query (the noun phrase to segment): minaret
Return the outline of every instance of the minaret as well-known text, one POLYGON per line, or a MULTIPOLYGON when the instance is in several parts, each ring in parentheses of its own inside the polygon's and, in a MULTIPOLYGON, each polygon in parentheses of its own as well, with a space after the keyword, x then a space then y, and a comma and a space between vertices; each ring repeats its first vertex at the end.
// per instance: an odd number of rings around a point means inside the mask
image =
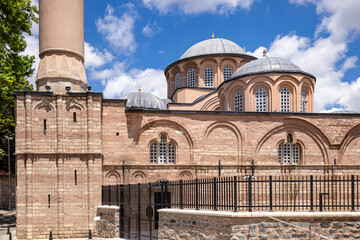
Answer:
POLYGON ((37 91, 44 91, 49 90, 57 94, 64 94, 68 91, 75 92, 85 92, 87 88, 87 81, 84 64, 84 0, 39 0, 39 19, 40 23, 39 36, 39 51, 40 63, 36 79, 37 91))

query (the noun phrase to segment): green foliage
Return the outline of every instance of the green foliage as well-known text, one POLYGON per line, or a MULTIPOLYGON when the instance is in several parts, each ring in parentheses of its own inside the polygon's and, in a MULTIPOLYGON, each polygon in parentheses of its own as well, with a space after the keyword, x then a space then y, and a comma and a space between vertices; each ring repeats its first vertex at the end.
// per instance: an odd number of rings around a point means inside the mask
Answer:
MULTIPOLYGON (((23 90, 29 84, 26 78, 30 77, 34 71, 32 67, 34 60, 34 56, 29 56, 22 54, 26 47, 24 34, 31 35, 31 27, 33 22, 38 22, 38 11, 36 7, 31 5, 31 0, 0 0, 0 104, 0 169, 7 170, 7 163, 8 143, 4 136, 6 135, 14 138, 15 131, 14 110, 14 99, 11 93, 16 90, 23 90)), ((12 147, 11 152, 14 153, 14 139, 11 143, 12 147)), ((12 172, 14 168, 12 165, 12 172)))

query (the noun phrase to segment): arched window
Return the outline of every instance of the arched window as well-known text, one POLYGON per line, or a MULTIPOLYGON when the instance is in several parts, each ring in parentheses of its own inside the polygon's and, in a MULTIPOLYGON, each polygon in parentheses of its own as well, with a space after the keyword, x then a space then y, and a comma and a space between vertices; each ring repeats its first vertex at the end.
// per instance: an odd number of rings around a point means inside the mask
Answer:
POLYGON ((290 90, 287 88, 282 88, 281 91, 281 97, 280 95, 281 101, 281 112, 290 112, 290 90))
POLYGON ((195 70, 194 68, 190 68, 187 73, 187 86, 190 87, 195 87, 195 70))
POLYGON ((306 112, 306 107, 307 101, 306 99, 307 95, 305 90, 303 88, 301 91, 301 112, 306 112))
POLYGON ((227 109, 227 103, 225 97, 223 100, 223 110, 226 111, 227 109))
POLYGON ((232 74, 232 68, 229 66, 225 66, 223 70, 224 81, 225 81, 231 78, 232 74))
POLYGON ((166 136, 162 135, 160 138, 160 142, 153 142, 150 146, 150 163, 158 163, 162 164, 171 163, 175 163, 176 151, 175 144, 170 142, 171 143, 167 143, 167 141, 166 136))
POLYGON ((210 66, 209 66, 205 68, 204 77, 205 83, 205 87, 213 87, 213 68, 210 66))
POLYGON ((181 74, 179 73, 177 73, 175 77, 175 89, 182 87, 181 86, 181 74))
POLYGON ((266 112, 267 110, 267 105, 266 101, 267 95, 265 88, 260 88, 256 90, 255 97, 256 99, 255 104, 255 108, 257 112, 266 112))
POLYGON ((234 111, 243 111, 243 99, 242 92, 237 92, 234 96, 234 111))
POLYGON ((293 142, 293 138, 291 134, 288 134, 287 138, 287 142, 285 144, 283 143, 279 144, 278 149, 278 162, 281 164, 298 164, 300 163, 301 153, 301 146, 300 148, 299 144, 294 144, 293 142))

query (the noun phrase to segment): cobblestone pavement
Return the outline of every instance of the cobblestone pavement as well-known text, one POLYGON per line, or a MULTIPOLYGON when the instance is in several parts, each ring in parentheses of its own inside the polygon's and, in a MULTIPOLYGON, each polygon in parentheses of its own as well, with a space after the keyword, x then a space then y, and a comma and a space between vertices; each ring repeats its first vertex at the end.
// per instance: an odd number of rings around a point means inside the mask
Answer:
MULTIPOLYGON (((12 240, 17 240, 16 235, 16 212, 15 210, 11 211, 1 210, 0 208, 0 240, 9 240, 9 236, 7 232, 8 227, 10 227, 10 231, 12 236, 12 240)), ((118 238, 106 238, 106 240, 123 240, 124 239, 118 238)), ((79 238, 73 239, 75 238, 67 240, 87 240, 87 238, 79 238)), ((100 240, 105 240, 104 238, 98 238, 100 240)), ((97 238, 93 237, 93 240, 97 240, 97 238)), ((55 237, 54 240, 56 239, 55 237)))

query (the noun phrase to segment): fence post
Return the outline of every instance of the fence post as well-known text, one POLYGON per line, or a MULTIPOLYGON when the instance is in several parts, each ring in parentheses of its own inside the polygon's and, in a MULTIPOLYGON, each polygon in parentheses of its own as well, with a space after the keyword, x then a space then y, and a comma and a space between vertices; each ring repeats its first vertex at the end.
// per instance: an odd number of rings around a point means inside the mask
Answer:
POLYGON ((169 208, 168 197, 168 181, 165 181, 165 189, 164 193, 165 191, 165 196, 164 200, 165 204, 165 208, 169 208))
POLYGON ((141 226, 141 207, 140 202, 141 196, 140 198, 141 190, 141 186, 139 182, 138 184, 138 239, 140 240, 141 238, 141 228, 140 230, 141 226))
POLYGON ((217 189, 216 182, 217 184, 216 178, 215 176, 213 179, 213 210, 216 211, 217 211, 217 189))
POLYGON ((269 198, 270 204, 270 212, 274 211, 273 210, 273 200, 272 185, 272 177, 270 174, 269 179, 269 193, 270 197, 269 195, 270 200, 269 198))
POLYGON ((180 209, 183 209, 183 180, 180 180, 180 209))
POLYGON ((160 195, 161 199, 161 210, 163 207, 163 201, 164 187, 164 182, 162 181, 160 182, 161 188, 161 197, 160 195))
POLYGON ((353 175, 351 175, 351 212, 355 212, 355 176, 353 175))
POLYGON ((234 196, 234 212, 237 212, 237 178, 238 177, 234 176, 233 182, 234 194, 233 192, 234 196))
POLYGON ((314 211, 313 198, 313 175, 311 175, 310 178, 310 212, 313 212, 314 211))
POLYGON ((248 193, 249 203, 249 207, 248 205, 249 212, 252 212, 252 176, 250 175, 248 175, 248 193))
POLYGON ((196 193, 195 194, 196 206, 195 210, 199 210, 198 201, 199 201, 198 196, 198 180, 196 177, 195 182, 195 189, 196 193))
POLYGON ((111 187, 112 186, 108 185, 108 190, 109 190, 108 194, 109 200, 109 205, 111 206, 112 205, 111 198, 111 187))

